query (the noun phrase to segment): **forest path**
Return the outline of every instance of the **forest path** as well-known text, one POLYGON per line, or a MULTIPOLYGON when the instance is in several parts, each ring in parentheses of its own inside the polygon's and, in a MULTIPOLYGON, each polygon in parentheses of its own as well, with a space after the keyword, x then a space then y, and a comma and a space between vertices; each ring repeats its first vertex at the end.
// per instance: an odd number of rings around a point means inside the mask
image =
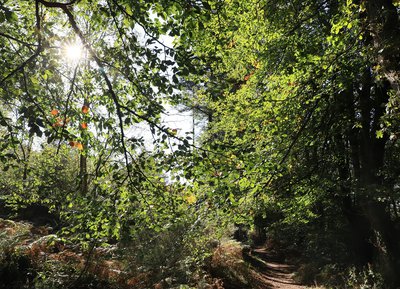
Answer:
POLYGON ((296 269, 294 265, 288 264, 284 262, 271 253, 265 248, 258 248, 253 250, 251 254, 246 257, 247 261, 252 264, 253 267, 257 269, 259 274, 260 278, 259 282, 261 283, 259 288, 272 289, 305 289, 310 287, 298 285, 294 279, 294 275, 296 269))

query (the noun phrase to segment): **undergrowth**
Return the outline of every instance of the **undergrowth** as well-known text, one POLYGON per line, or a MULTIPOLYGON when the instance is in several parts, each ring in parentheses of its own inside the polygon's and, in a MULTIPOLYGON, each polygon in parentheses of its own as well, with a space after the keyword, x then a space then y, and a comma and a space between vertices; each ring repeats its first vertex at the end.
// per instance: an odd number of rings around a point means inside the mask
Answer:
POLYGON ((36 227, 27 223, 0 219, 0 289, 96 289, 123 289, 133 288, 137 289, 158 288, 222 288, 220 280, 212 277, 207 271, 206 260, 216 261, 212 255, 219 240, 210 242, 212 236, 217 236, 216 228, 209 224, 202 224, 195 227, 190 225, 186 222, 178 222, 161 230, 147 228, 135 233, 129 241, 120 242, 113 245, 104 243, 94 242, 85 247, 75 244, 67 244, 55 234, 50 234, 46 227, 36 227))

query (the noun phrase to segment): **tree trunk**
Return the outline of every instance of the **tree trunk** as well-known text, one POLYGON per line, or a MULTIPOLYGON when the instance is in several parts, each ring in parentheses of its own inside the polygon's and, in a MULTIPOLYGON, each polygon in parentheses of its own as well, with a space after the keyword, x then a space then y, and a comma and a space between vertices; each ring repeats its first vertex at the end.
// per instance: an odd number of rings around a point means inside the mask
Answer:
POLYGON ((376 63, 380 66, 385 77, 390 84, 395 94, 396 98, 400 97, 399 78, 400 80, 400 39, 399 35, 400 31, 398 10, 393 3, 397 0, 370 0, 365 2, 366 6, 368 29, 371 33, 374 50, 376 51, 376 63))
MULTIPOLYGON (((88 143, 84 141, 83 146, 83 150, 80 155, 80 179, 81 177, 80 183, 81 181, 80 186, 81 194, 85 197, 88 193, 88 182, 87 163, 87 154, 86 156, 87 151, 87 147, 88 143)), ((84 102, 84 106, 89 107, 89 103, 87 99, 85 99, 84 102)), ((82 139, 85 139, 84 134, 86 133, 83 129, 81 133, 82 139)))
MULTIPOLYGON (((359 95, 359 108, 362 127, 359 132, 359 144, 358 151, 352 153, 359 156, 360 175, 356 182, 357 188, 357 200, 359 204, 363 215, 367 221, 369 226, 368 234, 370 234, 370 240, 374 250, 374 260, 385 279, 392 286, 396 286, 400 284, 400 280, 399 275, 395 273, 400 267, 398 263, 400 256, 399 244, 400 239, 394 223, 391 218, 389 209, 386 200, 382 194, 382 190, 384 185, 381 173, 384 167, 385 161, 385 151, 388 139, 386 134, 379 138, 376 134, 380 127, 380 119, 385 113, 385 107, 389 99, 388 93, 389 85, 384 83, 382 84, 374 84, 371 75, 371 70, 366 68, 362 82, 362 89, 359 95)), ((353 148, 358 149, 354 145, 353 148)))

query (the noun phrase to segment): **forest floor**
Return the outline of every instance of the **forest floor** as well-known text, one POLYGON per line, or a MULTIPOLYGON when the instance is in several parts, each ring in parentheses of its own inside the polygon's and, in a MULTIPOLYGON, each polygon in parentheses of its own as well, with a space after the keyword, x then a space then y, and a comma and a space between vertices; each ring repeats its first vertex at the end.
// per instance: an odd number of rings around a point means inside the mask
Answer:
POLYGON ((266 248, 261 247, 253 250, 250 254, 246 256, 246 261, 250 263, 256 272, 259 280, 259 287, 267 289, 304 289, 309 287, 297 284, 295 280, 296 266, 292 264, 289 264, 281 258, 276 255, 272 253, 266 248))
MULTIPOLYGON (((0 219, 0 263, 5 260, 11 261, 12 252, 16 253, 15 257, 18 262, 10 263, 8 268, 0 266, 0 280, 5 284, 15 284, 13 278, 6 278, 10 273, 15 271, 12 266, 17 266, 18 271, 22 271, 18 275, 21 280, 26 280, 24 274, 35 270, 40 271, 46 269, 48 274, 50 269, 57 271, 61 268, 76 268, 78 273, 83 269, 94 276, 100 281, 112 279, 119 280, 117 272, 121 272, 120 263, 109 256, 108 252, 98 249, 90 264, 86 262, 81 252, 77 252, 65 246, 57 236, 49 233, 46 228, 34 226, 28 223, 9 220, 0 219), (3 259, 10 254, 8 259, 3 259), (50 264, 52 268, 46 268, 50 264)), ((196 288, 255 289, 305 289, 309 287, 298 284, 295 280, 295 274, 298 267, 273 250, 262 247, 258 247, 246 253, 243 252, 242 244, 234 240, 230 240, 220 245, 213 254, 211 267, 216 275, 211 278, 216 284, 209 283, 204 286, 196 286, 196 288)), ((134 277, 127 280, 120 279, 125 288, 137 288, 128 285, 138 278, 134 277)), ((19 287, 5 287, 0 284, 0 288, 17 288, 19 287)))

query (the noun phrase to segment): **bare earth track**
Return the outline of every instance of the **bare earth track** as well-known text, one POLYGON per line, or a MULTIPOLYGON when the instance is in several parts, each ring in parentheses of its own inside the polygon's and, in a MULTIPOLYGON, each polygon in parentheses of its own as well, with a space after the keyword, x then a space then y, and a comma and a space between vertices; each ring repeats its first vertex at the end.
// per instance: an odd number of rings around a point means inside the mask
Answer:
POLYGON ((305 289, 308 287, 297 284, 293 279, 295 270, 295 266, 284 263, 275 256, 270 253, 264 248, 259 248, 254 250, 253 250, 251 255, 247 257, 248 261, 257 269, 259 274, 260 288, 271 289, 305 289))

